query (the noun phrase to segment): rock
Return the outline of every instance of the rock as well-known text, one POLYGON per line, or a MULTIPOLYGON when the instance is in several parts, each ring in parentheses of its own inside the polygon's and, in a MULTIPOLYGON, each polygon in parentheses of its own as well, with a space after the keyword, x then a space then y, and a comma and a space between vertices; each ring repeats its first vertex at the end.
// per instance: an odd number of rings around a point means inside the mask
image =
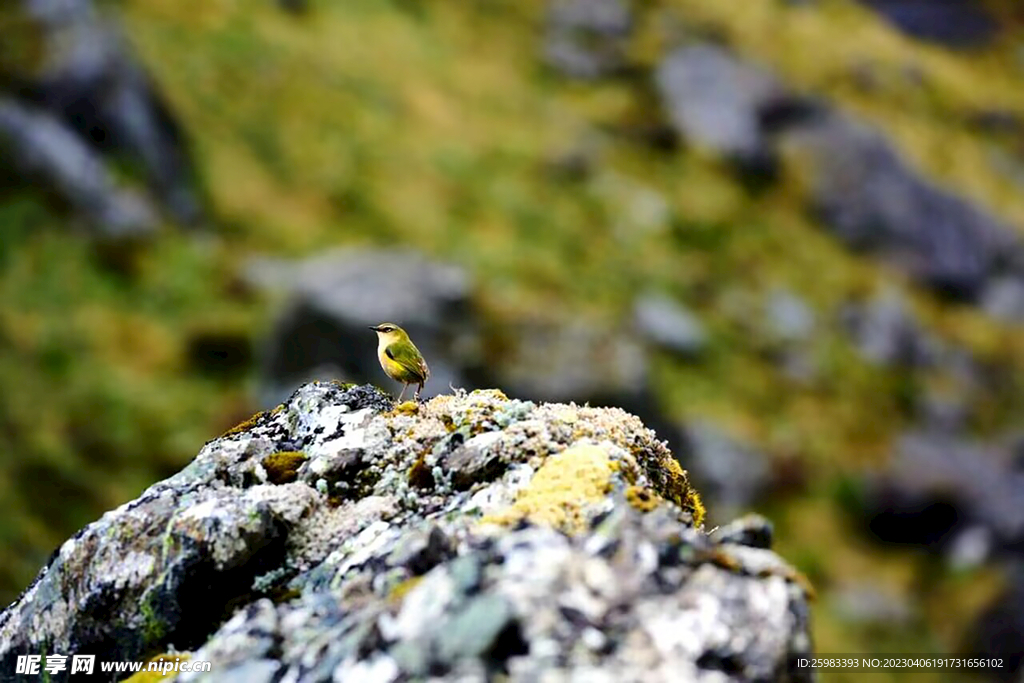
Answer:
POLYGON ((628 5, 622 0, 552 0, 548 13, 547 28, 544 50, 547 63, 565 75, 577 78, 592 79, 613 74, 623 69, 625 65, 625 50, 632 22, 628 5))
POLYGON ((991 282, 981 298, 981 305, 985 312, 998 319, 1013 323, 1024 323, 1024 276, 1004 276, 991 282))
POLYGON ((157 217, 153 207, 142 195, 117 186, 100 155, 50 113, 0 95, 0 149, 5 165, 10 165, 15 173, 24 179, 45 188, 67 204, 69 208, 106 236, 117 237, 150 233, 156 226, 157 217))
POLYGON ((776 289, 767 297, 765 304, 765 316, 767 323, 767 333, 771 339, 789 343, 798 343, 810 341, 814 335, 816 326, 815 313, 802 297, 788 290, 776 289))
POLYGON ((680 48, 670 53, 656 71, 655 82, 671 122, 680 135, 691 144, 734 160, 754 169, 768 169, 775 164, 775 153, 765 126, 766 118, 770 112, 781 110, 790 97, 775 78, 759 68, 741 61, 723 48, 709 44, 695 44, 680 48))
POLYGON ((699 422, 688 425, 684 428, 682 458, 692 468, 694 476, 701 484, 703 490, 718 507, 734 510, 748 506, 765 490, 770 480, 769 462, 766 456, 753 448, 732 438, 713 425, 699 422))
POLYGON ((976 0, 946 0, 942 2, 933 2, 926 0, 859 0, 864 4, 876 10, 894 26, 912 37, 956 48, 979 47, 989 44, 997 35, 999 24, 983 3, 976 0))
POLYGON ((647 294, 638 298, 634 306, 634 323, 638 331, 655 344, 684 356, 694 357, 700 354, 706 346, 707 336, 703 326, 699 319, 672 299, 666 296, 657 294, 647 294))
POLYGON ((461 268, 433 262, 413 251, 344 249, 294 264, 267 259, 252 262, 247 273, 248 281, 263 289, 290 293, 290 301, 279 317, 264 349, 261 393, 267 406, 283 400, 300 382, 312 379, 341 379, 395 387, 379 368, 375 336, 366 327, 386 321, 396 322, 406 329, 428 361, 432 374, 421 395, 431 397, 453 386, 465 386, 464 367, 474 365, 472 347, 476 338, 468 316, 470 281, 461 268))
POLYGON ((511 394, 536 400, 589 402, 596 404, 628 405, 646 418, 653 410, 653 402, 650 398, 646 354, 643 346, 635 340, 635 336, 579 320, 565 322, 528 324, 517 328, 514 337, 507 338, 504 357, 492 370, 497 384, 507 387, 511 394))
POLYGON ((962 650, 967 656, 1002 659, 1004 663, 1002 668, 989 674, 991 680, 1008 683, 1019 681, 1024 669, 1024 568, 1018 560, 1007 569, 1006 587, 982 612, 973 627, 967 630, 968 638, 962 650))
POLYGON ((879 253, 908 271, 921 282, 948 296, 975 301, 989 280, 1004 268, 1006 256, 1019 247, 1013 231, 977 206, 923 178, 907 164, 890 143, 879 132, 842 114, 826 112, 787 131, 784 138, 795 152, 794 165, 810 185, 811 204, 832 232, 850 247, 879 253))
MULTIPOLYGON (((142 67, 136 61, 118 25, 89 0, 23 0, 8 3, 0 12, 15 28, 13 39, 33 46, 18 57, 0 58, 0 88, 6 82, 30 115, 42 119, 31 136, 14 137, 15 156, 38 160, 30 166, 40 180, 60 180, 47 186, 104 230, 126 232, 125 221, 116 222, 99 210, 105 205, 95 187, 110 184, 109 171, 92 150, 87 161, 82 161, 83 149, 123 153, 143 169, 146 184, 170 213, 183 224, 199 221, 202 212, 183 133, 142 67), (92 179, 86 172, 72 172, 85 163, 101 177, 92 179), (40 156, 40 136, 46 136, 48 152, 40 156)), ((155 219, 133 207, 129 224, 154 227, 155 219)), ((33 125, 20 124, 21 131, 34 131, 33 125)))
POLYGON ((305 15, 309 10, 309 0, 278 0, 278 4, 284 11, 297 16, 305 15))
POLYGON ((436 396, 413 413, 387 410, 391 403, 373 388, 314 382, 299 388, 285 404, 255 417, 207 444, 185 469, 95 522, 66 543, 25 593, 0 615, 0 666, 13 668, 16 655, 37 652, 95 653, 98 660, 142 660, 157 652, 189 650, 193 660, 212 661, 212 673, 181 673, 179 681, 468 680, 594 679, 598 672, 611 680, 811 680, 792 664, 810 651, 806 582, 772 551, 735 544, 734 534, 714 542, 701 531, 702 505, 672 454, 638 419, 618 409, 514 401, 495 391, 436 396), (506 467, 462 470, 468 489, 454 489, 444 463, 464 446, 497 455, 506 467), (262 462, 298 444, 307 460, 289 459, 297 477, 289 483, 269 484, 262 462), (410 486, 409 471, 417 462, 433 471, 429 487, 410 486), (331 465, 358 450, 366 457, 360 471, 331 465), (319 472, 345 473, 328 483, 319 472))
POLYGON ((883 591, 880 587, 867 583, 855 583, 839 587, 836 593, 838 616, 846 622, 862 624, 892 624, 909 625, 915 616, 915 612, 905 597, 892 591, 883 591))
POLYGON ((972 442, 946 434, 914 433, 902 437, 889 469, 870 480, 866 498, 871 530, 881 539, 892 542, 925 545, 951 552, 954 561, 961 562, 968 558, 974 564, 991 552, 1019 546, 1024 539, 1024 471, 1018 458, 1019 444, 1010 439, 986 444, 972 442))
POLYGON ((712 536, 720 543, 732 543, 757 548, 767 549, 771 548, 774 531, 774 527, 770 521, 760 515, 754 514, 748 514, 716 530, 712 536))
POLYGON ((878 365, 890 367, 915 368, 934 366, 939 358, 940 343, 925 332, 898 290, 889 289, 863 303, 846 305, 841 312, 841 321, 861 354, 867 360, 878 365))
POLYGON ((438 660, 442 665, 450 665, 464 658, 479 658, 498 645, 504 632, 511 630, 512 636, 517 642, 513 645, 514 651, 507 650, 498 654, 506 659, 512 655, 523 655, 528 653, 527 647, 518 631, 518 626, 512 607, 504 597, 494 594, 485 594, 473 599, 449 620, 447 627, 437 640, 438 660))
POLYGON ((466 490, 483 477, 488 477, 501 474, 507 467, 508 463, 502 460, 500 453, 490 447, 498 442, 499 437, 496 432, 486 432, 471 439, 463 445, 458 447, 445 461, 446 468, 450 474, 453 486, 461 490, 466 490))
POLYGON ((810 383, 818 373, 818 365, 813 346, 817 331, 817 325, 814 312, 800 296, 785 289, 776 289, 769 294, 764 303, 764 324, 756 331, 765 344, 764 349, 767 356, 772 359, 789 379, 804 383, 810 383))
POLYGON ((824 105, 792 93, 772 75, 739 59, 723 48, 708 44, 682 46, 668 55, 655 73, 655 82, 673 126, 689 143, 740 163, 741 168, 770 178, 783 151, 793 172, 807 179, 811 205, 831 231, 851 248, 875 252, 905 269, 919 281, 948 296, 976 302, 992 278, 1024 271, 1013 255, 1020 253, 1020 242, 1012 229, 973 203, 933 183, 911 168, 888 140, 876 130, 824 105))

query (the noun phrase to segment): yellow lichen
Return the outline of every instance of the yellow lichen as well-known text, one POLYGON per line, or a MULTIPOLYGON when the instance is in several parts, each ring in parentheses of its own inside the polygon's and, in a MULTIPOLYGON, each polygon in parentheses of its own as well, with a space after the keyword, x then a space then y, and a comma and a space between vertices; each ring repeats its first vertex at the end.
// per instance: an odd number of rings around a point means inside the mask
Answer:
POLYGON ((654 488, 665 498, 675 503, 692 514, 694 526, 700 526, 705 518, 706 510, 698 493, 691 487, 686 473, 675 459, 666 450, 666 456, 647 468, 647 472, 655 485, 654 488))
POLYGON ((654 509, 660 504, 661 500, 660 496, 645 487, 639 486, 631 486, 625 491, 626 500, 635 508, 644 512, 648 512, 654 509))
POLYGON ((520 492, 515 502, 507 509, 481 518, 483 523, 513 524, 525 518, 534 523, 550 525, 571 532, 581 531, 585 528, 587 519, 586 511, 587 507, 601 500, 610 488, 610 480, 614 473, 611 459, 605 449, 591 444, 578 444, 548 458, 535 474, 527 487, 520 492))
POLYGON ((395 414, 416 415, 419 411, 419 403, 415 401, 406 401, 395 406, 393 410, 395 414))
POLYGON ((308 458, 304 453, 293 451, 283 451, 268 455, 263 459, 262 464, 267 473, 268 480, 274 484, 282 484, 292 482, 297 479, 297 470, 308 458))
POLYGON ((509 400, 506 394, 499 389, 478 389, 473 391, 468 395, 472 398, 490 398, 498 400, 507 401, 509 400))
POLYGON ((408 593, 422 581, 423 576, 413 576, 399 583, 392 589, 388 595, 388 601, 394 604, 400 603, 408 593))
POLYGON ((813 601, 817 600, 817 592, 810 580, 805 574, 791 567, 786 567, 779 570, 766 569, 757 573, 758 578, 765 578, 771 576, 780 576, 786 580, 798 586, 804 593, 808 600, 813 601))
POLYGON ((722 549, 717 548, 711 551, 707 559, 713 565, 731 572, 738 572, 742 570, 743 566, 739 560, 722 549))
POLYGON ((178 672, 174 671, 172 667, 168 668, 165 673, 161 673, 163 663, 173 664, 179 661, 186 661, 191 658, 191 654, 186 652, 184 653, 164 653, 156 655, 148 660, 142 671, 136 673, 124 680, 123 683, 150 683, 154 681, 161 681, 168 677, 172 677, 176 676, 178 672), (161 667, 154 671, 147 671, 151 662, 161 667))

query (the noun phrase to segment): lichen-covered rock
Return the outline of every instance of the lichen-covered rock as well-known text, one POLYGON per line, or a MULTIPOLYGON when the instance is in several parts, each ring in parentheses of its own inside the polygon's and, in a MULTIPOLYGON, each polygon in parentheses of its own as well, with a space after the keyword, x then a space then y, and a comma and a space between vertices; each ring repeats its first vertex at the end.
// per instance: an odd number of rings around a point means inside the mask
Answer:
POLYGON ((212 674, 180 675, 179 680, 239 681, 406 680, 413 679, 486 680, 498 673, 519 680, 803 680, 806 675, 789 668, 794 655, 810 651, 806 581, 767 548, 766 534, 745 546, 742 532, 713 539, 703 532, 701 501, 671 453, 636 417, 617 409, 518 401, 494 390, 439 396, 423 404, 395 406, 375 389, 327 382, 306 384, 279 408, 261 413, 207 445, 187 468, 89 526, 63 545, 30 588, 0 616, 0 668, 12 672, 16 655, 43 652, 97 654, 99 659, 143 659, 159 652, 189 650, 193 659, 213 662, 212 674))

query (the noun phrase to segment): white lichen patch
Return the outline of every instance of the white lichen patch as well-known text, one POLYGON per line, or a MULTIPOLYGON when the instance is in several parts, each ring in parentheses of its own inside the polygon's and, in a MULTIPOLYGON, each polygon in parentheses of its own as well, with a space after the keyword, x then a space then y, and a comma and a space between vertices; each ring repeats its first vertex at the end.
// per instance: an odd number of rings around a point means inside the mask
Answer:
POLYGON ((380 496, 369 496, 358 501, 346 503, 337 507, 322 505, 316 507, 308 520, 297 527, 288 539, 292 562, 297 569, 304 570, 322 561, 333 552, 333 562, 340 563, 344 559, 346 551, 344 544, 355 537, 355 542, 369 542, 370 536, 364 536, 359 532, 372 526, 371 536, 386 527, 374 525, 397 514, 396 500, 392 497, 380 496))
POLYGON ((148 553, 132 551, 117 563, 113 563, 110 569, 110 573, 105 576, 105 580, 110 581, 119 589, 136 584, 153 574, 157 564, 156 558, 148 553))
POLYGON ((322 503, 322 498, 316 491, 303 483, 295 482, 281 485, 264 484, 252 487, 245 492, 243 504, 248 507, 264 504, 268 506, 277 517, 290 525, 295 525, 313 509, 322 503))
POLYGON ((385 638, 401 640, 416 639, 435 627, 453 598, 454 590, 450 577, 444 571, 436 571, 429 574, 405 596, 398 614, 393 617, 386 613, 381 616, 379 626, 385 638))

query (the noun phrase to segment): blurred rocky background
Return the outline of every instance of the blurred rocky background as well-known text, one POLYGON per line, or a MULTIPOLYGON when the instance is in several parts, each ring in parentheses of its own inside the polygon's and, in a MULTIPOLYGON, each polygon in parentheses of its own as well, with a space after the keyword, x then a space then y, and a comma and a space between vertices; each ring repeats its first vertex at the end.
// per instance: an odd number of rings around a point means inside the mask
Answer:
POLYGON ((708 500, 708 529, 750 509, 772 518, 777 552, 810 577, 819 594, 811 626, 818 653, 1024 652, 1024 420, 1024 9, 1009 0, 745 0, 741 5, 703 0, 540 0, 455 3, 190 0, 11 0, 0 7, 0 516, 0 600, 14 600, 55 547, 78 528, 185 465, 202 443, 311 378, 334 377, 389 385, 376 365, 370 324, 392 318, 407 325, 434 369, 428 393, 497 385, 513 397, 623 406, 667 440, 708 500))

